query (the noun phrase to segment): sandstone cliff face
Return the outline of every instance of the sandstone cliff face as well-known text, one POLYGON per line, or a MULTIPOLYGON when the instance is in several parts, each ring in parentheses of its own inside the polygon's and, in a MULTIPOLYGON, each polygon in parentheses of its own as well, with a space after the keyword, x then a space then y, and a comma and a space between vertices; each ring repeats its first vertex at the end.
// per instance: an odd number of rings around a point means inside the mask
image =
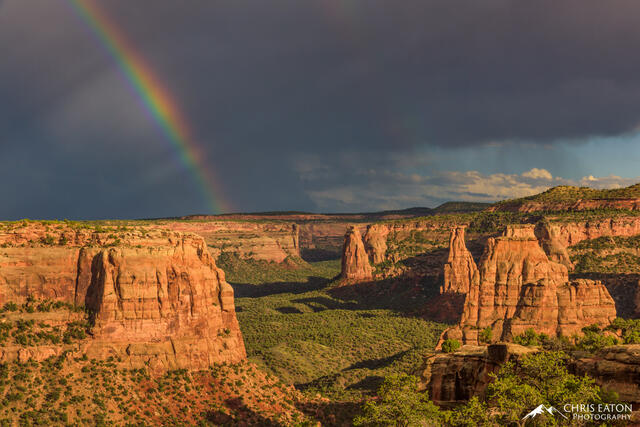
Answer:
POLYGON ((444 267, 444 284, 441 289, 441 293, 468 293, 471 288, 478 286, 479 278, 479 272, 471 254, 466 248, 465 239, 465 226, 459 226, 452 229, 449 247, 449 257, 447 262, 444 267))
POLYGON ((177 231, 196 233, 204 238, 213 257, 217 259, 222 254, 229 254, 242 258, 278 262, 282 262, 288 257, 300 257, 299 234, 299 225, 290 223, 234 221, 181 221, 175 222, 159 223, 158 228, 169 229, 177 231))
POLYGON ((387 237, 389 233, 389 228, 378 224, 372 224, 367 229, 365 237, 365 243, 366 249, 373 263, 376 264, 382 263, 385 259, 387 248, 387 237))
POLYGON ((353 223, 338 221, 323 221, 320 220, 316 221, 298 222, 299 231, 300 247, 302 252, 309 251, 312 255, 314 251, 324 251, 335 254, 340 255, 344 241, 344 235, 350 226, 354 225, 362 235, 366 231, 367 223, 358 223, 355 225, 353 223))
POLYGON ((236 362, 245 358, 244 346, 235 315, 232 289, 210 255, 202 238, 192 234, 136 229, 116 234, 67 229, 45 230, 34 226, 0 234, 0 240, 6 247, 0 249, 0 304, 10 301, 20 303, 31 297, 38 299, 48 298, 86 306, 92 314, 92 338, 83 343, 79 350, 93 357, 119 356, 134 366, 148 365, 153 369, 204 368, 215 362, 236 362), (52 242, 57 245, 50 247, 37 242, 52 242))
POLYGON ((342 260, 342 269, 341 278, 351 281, 357 281, 368 280, 372 278, 372 269, 360 234, 356 227, 351 227, 345 235, 342 260))
POLYGON ((552 336, 569 335, 592 323, 609 324, 616 316, 614 301, 600 282, 588 280, 569 281, 567 268, 563 265, 549 260, 536 239, 532 225, 508 226, 503 236, 489 239, 479 267, 479 285, 471 287, 466 299, 460 325, 445 332, 443 338, 454 338, 470 344, 478 344, 478 329, 492 327, 494 339, 509 340, 529 327, 552 336))
POLYGON ((450 239, 450 231, 453 227, 464 225, 456 222, 455 217, 450 220, 416 220, 408 221, 375 223, 368 226, 364 239, 366 248, 372 262, 376 264, 386 261, 396 262, 419 253, 424 253, 437 248, 445 248, 450 239), (414 251, 405 252, 408 249, 414 249, 414 251))
POLYGON ((555 221, 550 224, 550 228, 555 235, 559 244, 565 247, 574 245, 584 240, 593 239, 604 236, 620 236, 625 237, 634 236, 640 234, 640 216, 628 216, 626 217, 609 218, 587 221, 569 222, 555 221))
POLYGON ((495 344, 488 346, 466 346, 453 353, 436 353, 426 357, 417 375, 419 376, 421 388, 427 391, 431 400, 440 405, 447 405, 463 403, 475 396, 482 397, 491 379, 490 374, 498 371, 501 365, 507 361, 516 361, 522 356, 536 352, 536 349, 513 344, 495 344))

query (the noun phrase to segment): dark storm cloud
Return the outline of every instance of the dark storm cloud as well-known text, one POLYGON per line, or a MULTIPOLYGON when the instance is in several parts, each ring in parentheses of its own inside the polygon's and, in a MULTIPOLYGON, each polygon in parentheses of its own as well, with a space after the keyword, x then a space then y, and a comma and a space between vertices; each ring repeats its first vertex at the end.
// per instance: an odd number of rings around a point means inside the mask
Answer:
MULTIPOLYGON (((207 0, 138 2, 110 0, 100 3, 175 96, 204 151, 204 161, 217 171, 230 199, 242 210, 313 209, 319 206, 314 193, 358 181, 351 174, 339 172, 366 159, 400 156, 406 162, 415 148, 426 145, 453 147, 524 141, 538 145, 634 132, 640 120, 640 28, 637 24, 640 3, 634 0, 544 0, 532 2, 498 0, 380 1, 211 1, 207 0), (312 167, 315 175, 301 171, 305 158, 316 156, 325 168, 312 167)), ((155 216, 207 210, 201 198, 167 142, 147 118, 110 59, 73 14, 67 0, 0 0, 0 154, 5 178, 13 177, 20 185, 0 187, 0 197, 19 200, 0 211, 5 216, 155 216), (67 208, 78 197, 84 197, 82 205, 67 208)), ((396 173, 404 168, 396 159, 396 173)))

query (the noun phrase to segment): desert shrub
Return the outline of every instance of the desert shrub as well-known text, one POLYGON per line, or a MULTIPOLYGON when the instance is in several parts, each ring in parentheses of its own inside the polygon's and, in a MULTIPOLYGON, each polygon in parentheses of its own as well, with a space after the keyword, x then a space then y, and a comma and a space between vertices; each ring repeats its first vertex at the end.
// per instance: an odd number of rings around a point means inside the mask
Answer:
POLYGON ((541 345, 543 337, 548 337, 543 334, 537 334, 533 328, 528 328, 521 334, 513 337, 513 342, 520 345, 527 346, 537 346, 541 345))
POLYGON ((16 303, 12 302, 8 302, 6 303, 5 303, 2 309, 3 312, 14 312, 19 310, 19 306, 16 303))
POLYGON ((628 319, 616 318, 611 325, 606 328, 608 330, 620 330, 622 335, 622 339, 625 344, 640 344, 640 319, 628 319))
POLYGON ((358 426, 409 426, 413 425, 432 426, 441 426, 444 419, 443 415, 437 406, 430 401, 427 394, 418 391, 418 378, 405 374, 397 374, 386 377, 382 385, 378 390, 376 399, 366 402, 362 409, 362 414, 353 419, 353 425, 358 426))
POLYGON ((461 345, 460 341, 453 339, 448 339, 443 342, 442 347, 442 351, 446 353, 449 353, 454 352, 459 349, 461 345))
POLYGON ((483 343, 490 343, 492 339, 493 332, 491 327, 485 327, 480 333, 478 339, 483 343))
POLYGON ((608 346, 619 344, 617 337, 610 335, 605 335, 598 325, 594 324, 589 326, 582 328, 583 336, 577 338, 576 336, 575 345, 578 349, 594 353, 608 346))
MULTIPOLYGON (((490 374, 493 380, 487 388, 487 403, 496 415, 495 421, 502 425, 517 423, 529 411, 542 403, 546 406, 554 406, 559 407, 566 402, 577 404, 601 403, 615 397, 601 391, 593 379, 587 376, 577 376, 569 373, 566 366, 567 356, 564 352, 540 352, 523 357, 518 366, 512 362, 506 362, 497 373, 490 374)), ((553 423, 553 418, 546 421, 553 423)))

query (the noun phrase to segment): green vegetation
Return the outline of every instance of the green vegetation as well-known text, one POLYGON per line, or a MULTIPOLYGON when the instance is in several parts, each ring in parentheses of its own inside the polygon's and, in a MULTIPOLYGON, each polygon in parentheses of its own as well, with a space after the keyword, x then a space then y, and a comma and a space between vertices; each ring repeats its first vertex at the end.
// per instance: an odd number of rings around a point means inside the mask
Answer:
MULTIPOLYGON (((428 401, 428 396, 417 390, 417 378, 405 375, 395 375, 386 378, 375 399, 366 402, 362 407, 361 414, 355 417, 353 424, 367 426, 413 426, 424 425, 453 426, 486 426, 523 425, 521 421, 525 415, 540 404, 561 408, 567 402, 574 404, 585 404, 613 403, 617 401, 615 393, 604 392, 595 383, 593 379, 587 376, 577 376, 569 373, 566 364, 568 357, 565 353, 553 351, 537 353, 525 356, 516 364, 510 361, 503 364, 498 372, 490 374, 492 378, 484 400, 474 397, 465 404, 451 410, 445 410, 437 407, 428 401)), ((557 425, 558 419, 549 414, 543 414, 534 421, 538 425, 557 425)))
POLYGON ((640 319, 628 319, 616 318, 605 330, 620 331, 622 338, 624 344, 640 344, 640 319))
POLYGON ((637 338, 640 343, 640 321, 617 319, 612 325, 604 329, 595 324, 582 328, 582 335, 574 335, 571 337, 550 337, 544 333, 538 334, 534 329, 530 328, 521 334, 514 337, 513 341, 518 344, 526 346, 539 346, 547 350, 562 350, 567 352, 578 351, 585 351, 591 353, 595 353, 604 348, 610 346, 620 344, 620 340, 609 332, 619 329, 623 331, 623 341, 626 343, 634 343, 637 338))
POLYGON ((454 352, 459 349, 461 345, 460 341, 453 339, 446 339, 442 344, 442 351, 446 353, 449 353, 454 352))
POLYGON ((236 291, 237 314, 250 360, 313 397, 317 393, 338 400, 358 401, 363 395, 372 393, 386 375, 409 371, 418 366, 426 352, 432 351, 440 334, 446 326, 407 315, 409 311, 425 303, 423 298, 408 299, 405 295, 381 297, 377 294, 351 294, 345 289, 330 287, 332 278, 339 273, 339 260, 315 263, 293 270, 273 263, 265 268, 263 263, 257 263, 261 269, 259 278, 266 277, 275 282, 256 285, 260 279, 246 275, 252 266, 239 275, 232 272, 227 276, 236 291), (288 282, 293 275, 297 282, 288 282), (244 278, 248 283, 237 282, 244 278))
POLYGON ((640 256, 626 252, 619 252, 612 254, 600 254, 595 250, 578 253, 571 251, 571 260, 575 265, 574 273, 640 273, 640 256))
POLYGON ((574 273, 611 273, 615 274, 622 273, 640 273, 640 257, 638 254, 638 247, 640 247, 640 235, 628 237, 607 236, 589 240, 584 240, 569 248, 571 259, 575 266, 574 273))
POLYGON ((395 374, 385 378, 383 383, 378 390, 377 399, 367 401, 363 407, 362 414, 354 419, 353 426, 441 426, 443 419, 442 414, 438 407, 429 400, 427 394, 417 391, 418 381, 416 377, 405 374, 395 374))
POLYGON ((512 199, 499 202, 495 205, 516 205, 527 201, 542 202, 570 202, 579 200, 600 199, 606 200, 625 199, 633 199, 640 198, 640 184, 636 184, 625 188, 609 189, 598 190, 589 187, 557 186, 549 189, 541 193, 526 197, 517 199, 512 199))
POLYGON ((336 261, 328 261, 318 262, 310 264, 298 258, 289 257, 282 263, 269 262, 264 260, 242 259, 228 253, 222 253, 216 261, 216 264, 225 271, 227 280, 232 283, 237 283, 253 285, 260 285, 272 283, 305 283, 309 277, 318 277, 324 279, 331 279, 339 274, 339 267, 336 261))
POLYGON ((170 371, 163 375, 153 376, 145 369, 126 369, 115 359, 95 360, 84 357, 74 358, 67 352, 58 357, 51 357, 41 362, 31 360, 25 363, 16 362, 0 364, 0 425, 67 425, 106 426, 197 425, 202 426, 225 425, 301 425, 309 420, 295 405, 302 406, 298 394, 273 378, 269 379, 251 364, 215 365, 206 371, 190 372, 183 370, 170 371))
POLYGON ((479 334, 479 341, 482 343, 491 343, 493 336, 493 332, 491 327, 485 327, 479 334))
POLYGON ((571 247, 572 250, 599 249, 598 250, 608 249, 629 248, 636 248, 640 247, 640 234, 635 236, 626 237, 618 236, 606 236, 588 240, 584 240, 571 247))

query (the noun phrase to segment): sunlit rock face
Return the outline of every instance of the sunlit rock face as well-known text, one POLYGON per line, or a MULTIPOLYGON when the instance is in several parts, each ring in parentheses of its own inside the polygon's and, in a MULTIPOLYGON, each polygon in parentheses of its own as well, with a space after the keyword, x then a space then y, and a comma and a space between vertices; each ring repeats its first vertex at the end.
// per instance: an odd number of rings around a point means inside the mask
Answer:
POLYGON ((457 226, 452 229, 449 247, 449 255, 448 260, 444 267, 444 284, 440 293, 468 293, 472 287, 477 286, 479 279, 479 272, 471 254, 467 249, 465 242, 465 226, 457 226))
POLYGON ((181 368, 204 368, 216 362, 237 362, 247 357, 235 313, 233 291, 211 256, 203 239, 197 235, 177 232, 128 228, 126 232, 110 233, 65 228, 45 229, 36 225, 0 234, 0 302, 22 303, 28 298, 59 300, 86 307, 90 314, 91 325, 90 337, 73 350, 97 357, 117 356, 134 366, 148 366, 157 370, 181 368))
POLYGON ((341 277, 346 280, 353 281, 360 281, 367 280, 372 278, 372 268, 360 233, 356 227, 350 227, 345 235, 345 239, 343 248, 342 263, 342 270, 341 277))
POLYGON ((485 251, 479 264, 479 282, 469 287, 460 324, 444 332, 441 342, 447 338, 460 339, 463 343, 478 344, 478 331, 488 327, 492 329, 494 340, 508 340, 529 328, 551 336, 568 335, 581 331, 582 327, 595 323, 607 326, 616 316, 615 303, 601 282, 583 279, 569 282, 567 266, 550 260, 536 238, 533 225, 508 226, 502 236, 488 239, 485 251))

